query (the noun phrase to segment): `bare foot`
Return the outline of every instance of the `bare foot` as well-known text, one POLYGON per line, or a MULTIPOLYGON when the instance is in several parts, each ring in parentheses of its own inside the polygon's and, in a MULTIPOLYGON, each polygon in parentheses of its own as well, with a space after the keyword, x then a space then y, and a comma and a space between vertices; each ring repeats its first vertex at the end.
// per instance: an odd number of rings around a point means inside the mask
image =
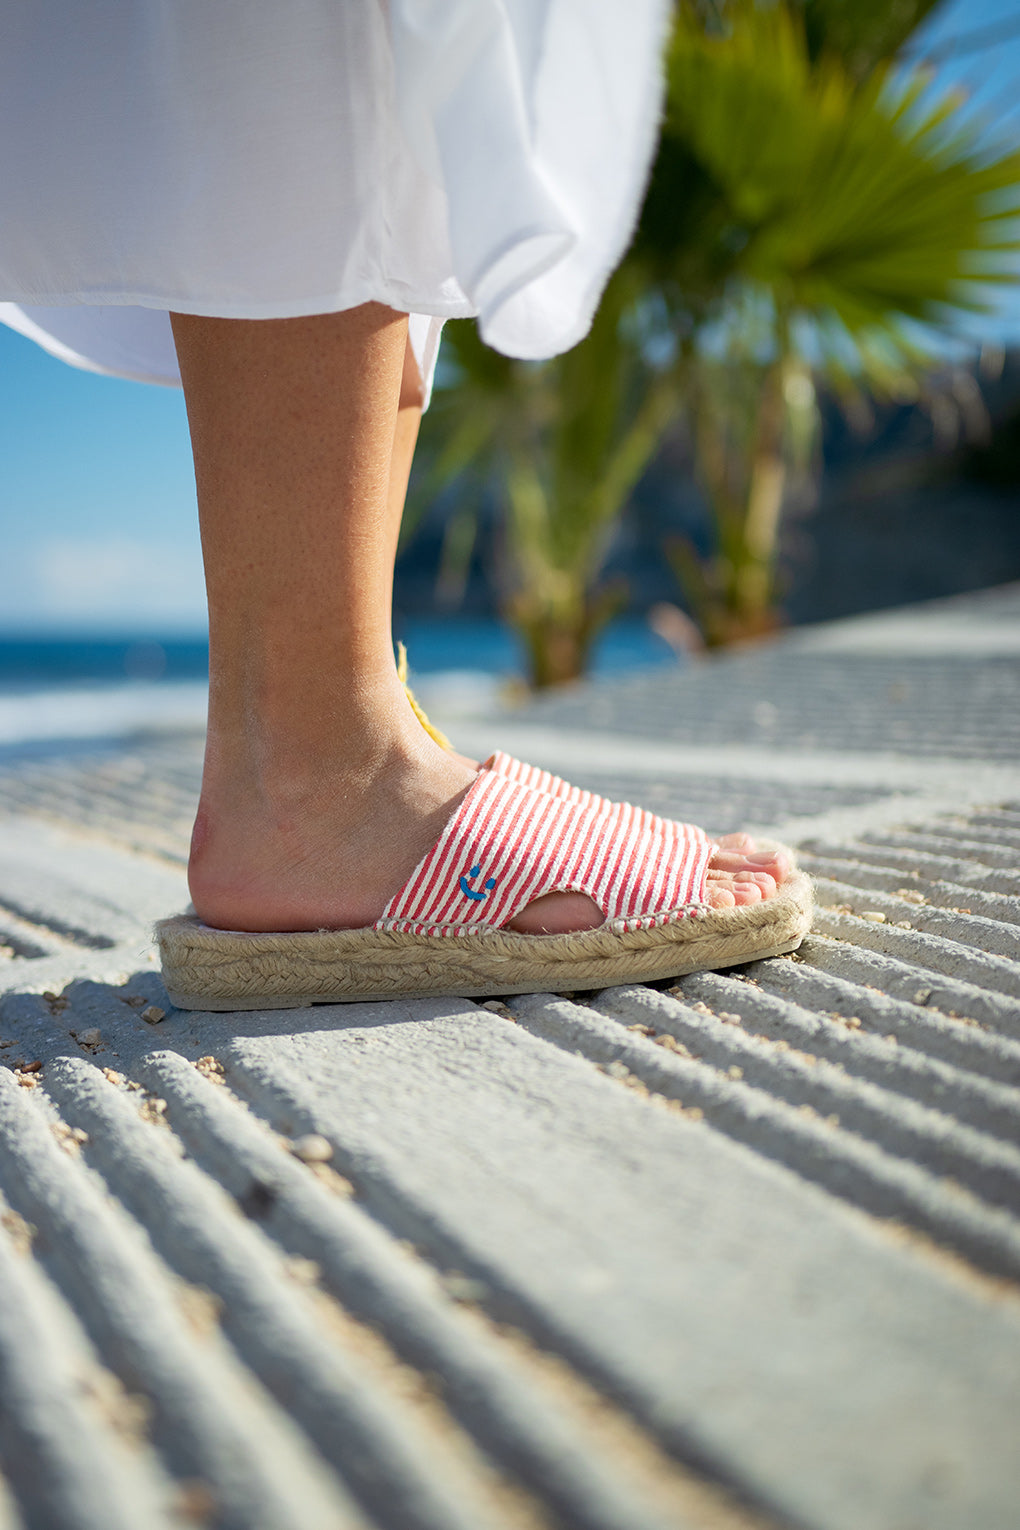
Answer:
MULTIPOLYGON (((263 760, 256 769, 248 752, 242 761, 211 750, 192 845, 189 878, 196 913, 210 926, 240 930, 265 931, 359 928, 371 925, 440 835, 451 813, 475 779, 474 763, 440 750, 413 720, 410 728, 400 716, 356 756, 347 744, 342 768, 305 761, 282 770, 263 760)), ((750 904, 772 895, 788 870, 783 856, 757 849, 747 835, 732 835, 721 841, 711 861, 704 897, 714 908, 750 904)), ((566 893, 539 897, 507 926, 524 933, 557 933, 594 928, 604 922, 603 913, 582 894, 566 893)))

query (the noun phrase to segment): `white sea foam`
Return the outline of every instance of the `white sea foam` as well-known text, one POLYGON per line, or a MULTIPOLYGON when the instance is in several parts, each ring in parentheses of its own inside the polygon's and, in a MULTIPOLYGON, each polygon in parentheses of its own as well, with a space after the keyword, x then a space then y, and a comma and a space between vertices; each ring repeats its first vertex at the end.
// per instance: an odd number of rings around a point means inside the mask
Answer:
POLYGON ((0 694, 0 747, 41 741, 122 737, 141 731, 199 730, 205 726, 208 688, 204 681, 154 683, 134 682, 119 685, 70 687, 0 694))

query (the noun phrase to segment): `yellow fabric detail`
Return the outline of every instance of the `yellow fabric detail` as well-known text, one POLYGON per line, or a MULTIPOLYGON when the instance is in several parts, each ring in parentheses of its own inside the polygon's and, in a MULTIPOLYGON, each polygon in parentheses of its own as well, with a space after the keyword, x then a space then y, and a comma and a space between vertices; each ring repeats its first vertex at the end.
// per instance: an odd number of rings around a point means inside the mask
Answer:
POLYGON ((406 646, 401 642, 397 642, 397 672, 411 706, 419 722, 432 739, 445 750, 453 752, 453 745, 443 732, 433 725, 418 702, 408 683, 408 664, 406 646))

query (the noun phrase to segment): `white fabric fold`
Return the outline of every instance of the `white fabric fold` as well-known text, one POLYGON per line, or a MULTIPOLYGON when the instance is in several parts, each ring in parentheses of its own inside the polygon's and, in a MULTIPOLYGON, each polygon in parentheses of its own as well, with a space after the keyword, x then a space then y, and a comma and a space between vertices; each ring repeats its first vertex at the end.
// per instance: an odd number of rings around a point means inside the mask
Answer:
POLYGON ((528 359, 544 358, 570 348, 586 333, 606 279, 621 256, 632 232, 654 147, 662 94, 660 57, 670 8, 656 0, 472 0, 391 0, 391 28, 398 113, 422 169, 445 193, 452 270, 479 320, 484 339, 505 354, 528 359))
POLYGON ((661 95, 659 53, 670 10, 665 0, 390 0, 388 13, 377 0, 173 0, 98 0, 70 8, 63 0, 0 0, 6 46, 0 52, 0 318, 75 365, 147 381, 178 382, 167 310, 253 319, 337 311, 375 300, 416 316, 411 342, 429 383, 442 319, 477 314, 485 340, 510 356, 536 358, 557 354, 584 336, 604 283, 631 233, 653 148, 661 95))

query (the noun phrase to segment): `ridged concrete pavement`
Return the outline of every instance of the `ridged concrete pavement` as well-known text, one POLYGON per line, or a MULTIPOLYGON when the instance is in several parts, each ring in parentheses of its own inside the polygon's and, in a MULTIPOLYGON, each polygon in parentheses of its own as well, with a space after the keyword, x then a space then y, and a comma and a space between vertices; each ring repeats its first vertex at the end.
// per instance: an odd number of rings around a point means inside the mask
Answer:
POLYGON ((795 957, 605 993, 377 1004, 227 1016, 175 1013, 166 1003, 147 938, 152 919, 185 901, 182 863, 200 764, 200 740, 172 736, 0 764, 0 1441, 2 1530, 159 1530, 172 1526, 505 1530, 558 1526, 613 1530, 1014 1530, 1020 1491, 1016 1446, 1020 1335, 1020 592, 1010 590, 833 627, 672 674, 589 686, 506 719, 453 722, 461 748, 507 747, 587 784, 725 829, 741 823, 794 840, 819 889, 816 930, 795 957))

